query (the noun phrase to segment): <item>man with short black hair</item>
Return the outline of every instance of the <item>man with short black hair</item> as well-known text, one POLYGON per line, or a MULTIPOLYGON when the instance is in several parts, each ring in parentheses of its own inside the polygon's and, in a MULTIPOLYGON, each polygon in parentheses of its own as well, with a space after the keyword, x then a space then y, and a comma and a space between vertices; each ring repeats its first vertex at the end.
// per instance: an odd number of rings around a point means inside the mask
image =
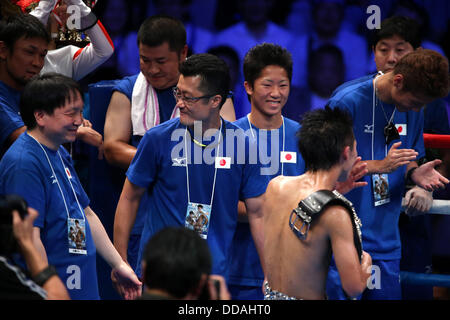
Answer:
POLYGON ((182 227, 167 227, 156 233, 147 243, 143 254, 142 265, 142 273, 143 281, 145 285, 143 294, 141 299, 146 300, 159 300, 174 299, 193 300, 205 298, 212 300, 229 300, 229 295, 223 277, 215 275, 211 275, 212 263, 211 255, 206 241, 200 238, 196 232, 182 227), (214 285, 214 281, 219 281, 220 285, 219 293, 214 285))
POLYGON ((44 61, 48 50, 48 45, 50 41, 50 36, 42 23, 36 17, 29 15, 19 15, 9 19, 4 23, 0 31, 0 159, 9 147, 26 129, 20 116, 19 107, 19 101, 21 92, 28 81, 34 76, 39 74, 44 65, 44 61))
MULTIPOLYGON (((401 200, 404 190, 405 180, 426 190, 431 191, 444 186, 449 181, 433 168, 442 161, 436 160, 420 165, 416 161, 424 156, 423 135, 423 113, 419 112, 424 105, 447 95, 449 90, 448 61, 438 53, 431 50, 417 49, 402 57, 391 70, 374 78, 370 77, 353 81, 338 88, 329 102, 329 106, 347 109, 351 114, 354 121, 354 131, 360 147, 359 153, 367 164, 369 174, 364 180, 373 186, 380 173, 388 185, 386 198, 381 201, 377 201, 371 187, 354 190, 348 195, 360 215, 364 226, 363 241, 365 249, 372 255, 374 262, 380 269, 381 289, 366 290, 362 298, 369 299, 400 299, 399 266, 401 247, 398 228, 398 220, 401 210, 401 200)), ((336 269, 331 267, 327 292, 328 296, 334 299, 343 298, 336 269)))
MULTIPOLYGON (((156 15, 148 18, 142 23, 138 31, 137 44, 139 48, 139 55, 141 72, 136 75, 126 77, 119 81, 114 87, 105 120, 104 134, 105 142, 105 158, 111 164, 126 170, 129 166, 136 153, 137 147, 147 130, 157 125, 179 116, 179 111, 173 93, 173 89, 176 85, 180 75, 179 66, 186 59, 188 52, 188 47, 186 43, 186 33, 183 23, 177 19, 164 15, 156 15)), ((144 222, 146 196, 145 194, 134 226, 128 252, 129 262, 133 268, 138 268, 137 253, 144 222)), ((229 120, 234 120, 234 107, 228 102, 220 113, 229 120)))
POLYGON ((72 299, 94 300, 99 298, 96 269, 96 251, 100 254, 112 268, 112 278, 119 292, 127 299, 133 299, 140 295, 141 284, 132 270, 122 259, 111 242, 100 220, 89 206, 89 200, 76 174, 70 155, 62 144, 75 141, 77 130, 82 122, 83 101, 80 87, 74 80, 58 74, 48 73, 32 80, 25 86, 20 103, 20 112, 27 129, 13 144, 5 154, 0 164, 0 194, 19 194, 26 200, 29 206, 41 213, 34 224, 33 241, 42 257, 55 267, 66 286, 72 299), (71 237, 70 226, 74 230, 78 226, 84 231, 84 239, 74 246, 71 237))
POLYGON ((348 177, 357 160, 356 141, 353 134, 351 118, 347 112, 327 107, 304 114, 298 134, 298 146, 305 163, 306 171, 303 175, 289 177, 281 175, 272 179, 267 188, 264 210, 264 254, 266 271, 265 300, 317 299, 326 299, 325 290, 329 262, 333 252, 344 289, 348 296, 354 297, 360 294, 366 287, 366 282, 370 274, 371 256, 362 250, 360 222, 351 204, 339 193, 335 191, 338 181, 344 182, 348 177))
POLYGON ((116 212, 114 226, 114 244, 124 259, 127 260, 127 248, 130 234, 142 196, 148 194, 148 208, 145 212, 145 221, 140 248, 140 258, 145 244, 154 233, 166 226, 191 226, 191 213, 201 205, 208 220, 199 232, 200 236, 208 241, 213 257, 212 273, 228 277, 229 258, 231 241, 236 228, 238 199, 243 199, 246 205, 253 237, 259 253, 262 253, 262 242, 261 215, 263 194, 267 185, 267 179, 260 175, 260 165, 250 163, 250 141, 243 135, 236 138, 228 134, 241 129, 220 117, 220 110, 228 96, 230 80, 228 67, 222 59, 210 54, 198 54, 190 57, 180 65, 180 76, 173 92, 181 117, 168 121, 147 131, 141 141, 129 169, 116 212))

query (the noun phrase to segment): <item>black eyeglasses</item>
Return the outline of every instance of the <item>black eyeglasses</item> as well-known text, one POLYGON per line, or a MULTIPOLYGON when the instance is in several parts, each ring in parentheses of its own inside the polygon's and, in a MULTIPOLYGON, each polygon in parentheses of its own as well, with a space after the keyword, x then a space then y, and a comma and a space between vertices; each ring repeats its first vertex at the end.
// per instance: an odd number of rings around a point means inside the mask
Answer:
POLYGON ((180 99, 181 100, 187 105, 190 106, 192 105, 199 100, 204 99, 208 99, 214 96, 215 95, 207 95, 199 97, 187 97, 181 94, 181 93, 177 87, 174 87, 173 90, 173 94, 175 98, 175 99, 177 103, 180 99))
POLYGON ((400 139, 400 137, 397 129, 394 123, 392 122, 390 122, 384 127, 383 132, 386 139, 386 144, 388 145, 394 140, 400 139))

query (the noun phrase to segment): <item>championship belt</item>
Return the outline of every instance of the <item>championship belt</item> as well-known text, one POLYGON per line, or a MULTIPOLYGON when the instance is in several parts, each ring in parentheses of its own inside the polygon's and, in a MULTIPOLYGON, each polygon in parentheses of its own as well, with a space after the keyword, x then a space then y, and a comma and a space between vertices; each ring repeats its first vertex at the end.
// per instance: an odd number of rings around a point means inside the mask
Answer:
MULTIPOLYGON (((50 14, 54 17, 57 22, 57 26, 50 26, 51 30, 52 39, 55 43, 56 48, 60 48, 69 45, 74 45, 81 48, 90 43, 90 40, 88 36, 84 31, 95 25, 97 22, 97 17, 91 12, 88 16, 81 17, 82 25, 79 29, 70 28, 56 12, 58 7, 62 4, 62 0, 58 0, 54 10, 50 14)), ((39 5, 40 0, 10 0, 12 4, 20 8, 23 13, 29 13, 39 5)), ((95 0, 82 0, 86 6, 92 9, 95 5, 97 1, 95 0)))
POLYGON ((298 207, 292 211, 289 220, 289 226, 297 237, 301 240, 305 240, 307 237, 308 231, 312 222, 317 219, 327 206, 332 205, 339 205, 345 208, 348 213, 349 213, 353 228, 354 243, 360 260, 362 259, 362 243, 361 222, 357 215, 351 202, 348 200, 341 194, 335 190, 334 191, 324 190, 320 190, 315 192, 303 200, 299 202, 298 207))

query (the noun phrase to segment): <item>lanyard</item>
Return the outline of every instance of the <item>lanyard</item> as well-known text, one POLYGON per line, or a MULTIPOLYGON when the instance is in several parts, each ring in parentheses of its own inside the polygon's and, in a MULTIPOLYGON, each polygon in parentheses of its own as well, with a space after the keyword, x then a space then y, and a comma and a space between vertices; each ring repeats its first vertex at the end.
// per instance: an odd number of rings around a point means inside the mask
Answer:
MULTIPOLYGON (((184 139, 185 140, 186 160, 186 169, 187 189, 188 203, 190 203, 190 192, 189 185, 190 187, 189 178, 189 172, 188 168, 189 164, 188 158, 189 159, 187 152, 188 152, 187 145, 187 137, 186 139, 188 128, 187 130, 187 125, 186 127, 184 139)), ((215 166, 214 176, 210 203, 211 209, 213 203, 214 193, 216 181, 217 170, 217 166, 215 166)), ((221 126, 220 124, 218 143, 216 157, 219 156, 222 131, 222 125, 223 123, 221 118, 221 126)))
MULTIPOLYGON (((284 117, 282 116, 282 128, 283 133, 282 138, 282 152, 286 151, 285 150, 285 128, 284 117)), ((251 123, 249 118, 250 114, 251 113, 247 114, 247 118, 250 130, 252 134, 252 137, 255 141, 256 139, 254 132, 253 132, 254 130, 251 123)), ((281 162, 281 174, 283 177, 284 173, 284 162, 281 162)), ((277 130, 279 130, 278 128, 277 130)), ((258 144, 258 141, 257 142, 258 144)))
MULTIPOLYGON (((70 216, 66 200, 63 192, 58 179, 55 172, 51 162, 47 154, 47 153, 39 141, 38 141, 32 136, 27 133, 30 137, 34 139, 41 148, 45 155, 52 172, 54 179, 55 179, 61 194, 63 200, 67 215, 68 219, 70 216)), ((68 168, 65 166, 61 156, 58 149, 58 151, 57 152, 64 169, 66 172, 66 177, 70 185, 74 195, 80 211, 83 217, 84 220, 85 218, 84 212, 82 209, 72 184, 68 176, 67 177, 67 172, 68 168)))
MULTIPOLYGON (((374 86, 373 91, 373 103, 372 124, 372 143, 371 154, 372 158, 370 159, 374 160, 374 145, 375 125, 375 108, 377 104, 378 106, 378 101, 376 83, 379 76, 384 75, 384 73, 380 71, 379 71, 377 75, 374 80, 373 85, 374 86)), ((395 111, 395 108, 388 123, 392 121, 394 117, 396 109, 395 111)), ((386 114, 382 105, 380 104, 382 108, 382 109, 387 122, 387 118, 386 114)), ((387 146, 385 143, 385 158, 387 155, 387 146)))

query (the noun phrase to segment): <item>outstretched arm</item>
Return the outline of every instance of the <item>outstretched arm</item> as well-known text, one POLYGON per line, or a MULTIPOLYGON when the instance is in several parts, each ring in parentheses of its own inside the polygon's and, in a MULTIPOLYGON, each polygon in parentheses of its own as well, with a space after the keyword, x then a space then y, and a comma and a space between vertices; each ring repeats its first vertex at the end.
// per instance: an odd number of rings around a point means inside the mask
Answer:
POLYGON ((426 163, 418 167, 416 163, 412 163, 408 166, 407 171, 407 177, 409 170, 414 170, 410 175, 412 181, 417 185, 425 189, 425 190, 432 191, 440 188, 444 188, 445 184, 449 184, 449 180, 440 174, 435 168, 437 165, 441 164, 442 160, 437 159, 426 163))
POLYGON ((40 0, 38 6, 29 13, 34 16, 40 20, 44 25, 46 25, 50 14, 54 9, 56 5, 57 0, 40 0))
POLYGON ((343 182, 336 182, 336 190, 342 194, 347 193, 356 188, 366 186, 368 182, 362 181, 357 181, 365 176, 368 172, 367 166, 367 162, 361 162, 361 157, 357 157, 357 159, 354 164, 347 180, 343 182))
POLYGON ((88 6, 86 6, 82 0, 65 0, 68 6, 77 6, 80 12, 80 28, 82 29, 89 28, 85 31, 90 39, 90 44, 76 52, 73 58, 73 77, 76 81, 81 79, 105 62, 114 53, 114 45, 106 30, 101 23, 97 19, 88 6))
POLYGON ((140 201, 146 189, 133 184, 126 178, 122 192, 116 210, 114 222, 114 245, 121 256, 127 262, 127 250, 130 233, 135 221, 140 201))
POLYGON ((415 160, 418 154, 414 149, 399 149, 401 142, 397 142, 393 144, 385 158, 381 160, 371 160, 365 161, 368 165, 368 174, 379 173, 390 173, 394 171, 401 166, 408 165, 415 160))
POLYGON ((131 268, 122 258, 114 247, 105 230, 100 220, 90 207, 86 207, 84 210, 91 229, 91 231, 96 248, 99 253, 112 268, 112 279, 119 293, 127 300, 133 300, 141 294, 141 288, 142 284, 137 277, 131 268))

